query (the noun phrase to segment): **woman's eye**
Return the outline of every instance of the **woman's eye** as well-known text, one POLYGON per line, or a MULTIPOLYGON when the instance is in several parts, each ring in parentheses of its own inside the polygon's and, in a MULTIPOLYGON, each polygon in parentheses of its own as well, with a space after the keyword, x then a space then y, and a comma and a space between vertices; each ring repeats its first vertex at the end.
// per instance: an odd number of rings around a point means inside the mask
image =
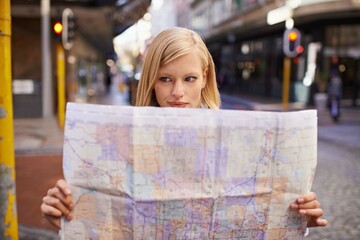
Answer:
POLYGON ((172 80, 168 77, 160 77, 159 80, 163 82, 169 82, 172 80))
POLYGON ((186 77, 185 80, 191 82, 196 80, 197 78, 193 76, 188 76, 190 77, 186 77))

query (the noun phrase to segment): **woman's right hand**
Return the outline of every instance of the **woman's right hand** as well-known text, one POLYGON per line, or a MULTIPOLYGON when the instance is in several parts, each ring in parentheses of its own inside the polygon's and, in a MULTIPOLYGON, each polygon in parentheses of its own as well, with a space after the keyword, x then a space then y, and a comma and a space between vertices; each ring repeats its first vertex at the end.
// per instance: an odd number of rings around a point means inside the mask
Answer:
POLYGON ((73 217, 71 211, 74 206, 72 199, 71 192, 69 185, 63 179, 59 179, 54 188, 49 189, 46 196, 45 196, 41 205, 41 210, 42 214, 46 217, 49 222, 59 229, 60 229, 60 219, 63 215, 70 221, 73 217))

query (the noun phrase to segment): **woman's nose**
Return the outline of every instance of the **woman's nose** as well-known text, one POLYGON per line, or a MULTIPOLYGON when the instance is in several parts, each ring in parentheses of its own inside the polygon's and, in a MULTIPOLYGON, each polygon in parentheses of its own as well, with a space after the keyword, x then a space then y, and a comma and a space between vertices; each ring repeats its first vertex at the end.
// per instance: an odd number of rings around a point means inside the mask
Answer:
POLYGON ((172 90, 172 95, 176 97, 177 98, 183 97, 184 95, 184 88, 183 83, 179 82, 175 82, 175 83, 172 90))

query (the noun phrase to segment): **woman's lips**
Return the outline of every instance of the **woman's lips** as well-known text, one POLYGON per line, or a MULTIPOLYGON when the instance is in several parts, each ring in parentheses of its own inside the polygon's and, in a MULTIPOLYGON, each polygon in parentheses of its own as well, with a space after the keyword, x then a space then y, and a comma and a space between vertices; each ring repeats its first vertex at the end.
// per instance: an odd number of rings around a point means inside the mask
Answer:
POLYGON ((168 104, 172 107, 181 107, 179 108, 183 107, 186 107, 187 105, 187 103, 183 102, 169 102, 168 104))

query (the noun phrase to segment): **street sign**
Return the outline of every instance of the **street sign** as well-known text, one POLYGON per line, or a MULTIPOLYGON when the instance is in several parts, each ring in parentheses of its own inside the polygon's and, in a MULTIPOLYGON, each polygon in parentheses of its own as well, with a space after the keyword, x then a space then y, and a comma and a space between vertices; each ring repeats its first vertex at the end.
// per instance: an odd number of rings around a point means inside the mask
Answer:
POLYGON ((267 22, 269 25, 273 25, 287 20, 287 19, 292 18, 293 13, 293 9, 290 6, 286 5, 275 9, 268 12, 267 17, 267 22))
POLYGON ((30 79, 16 80, 14 79, 12 84, 13 90, 13 94, 33 94, 34 92, 34 81, 30 79))

